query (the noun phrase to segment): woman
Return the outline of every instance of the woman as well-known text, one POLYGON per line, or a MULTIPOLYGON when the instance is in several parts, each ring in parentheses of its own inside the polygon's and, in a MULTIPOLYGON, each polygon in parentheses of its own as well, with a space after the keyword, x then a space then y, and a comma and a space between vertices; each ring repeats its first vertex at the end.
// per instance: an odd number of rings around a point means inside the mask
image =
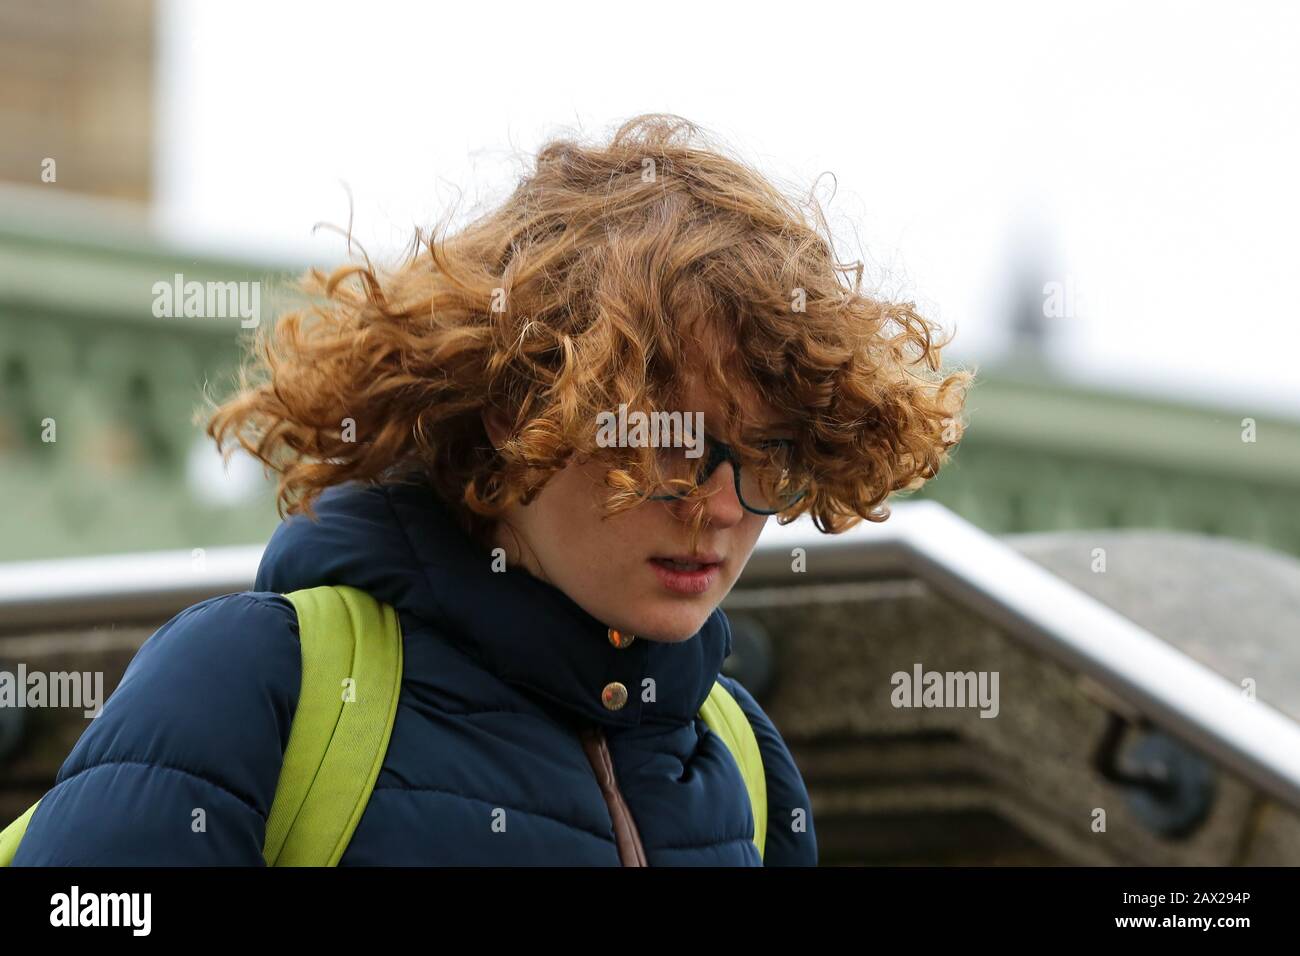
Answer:
POLYGON ((268 545, 252 591, 213 598, 182 611, 144 643, 103 712, 81 738, 29 823, 14 864, 262 864, 264 840, 302 680, 298 619, 286 593, 326 585, 350 585, 397 609, 403 658, 397 713, 373 792, 339 862, 346 865, 815 865, 818 853, 808 792, 781 736, 745 687, 719 673, 732 641, 720 603, 737 581, 769 516, 811 515, 824 533, 887 517, 886 497, 932 478, 961 434, 957 418, 968 373, 937 376, 940 345, 910 305, 882 302, 841 281, 830 241, 804 211, 740 161, 695 143, 699 130, 674 116, 637 116, 601 146, 554 140, 504 204, 387 272, 360 263, 304 280, 317 301, 283 317, 255 354, 254 372, 207 426, 221 448, 235 440, 277 473, 284 521, 268 545), (740 706, 757 740, 766 787, 766 839, 760 854, 752 802, 732 751, 699 717, 716 681, 740 706), (610 416, 633 422, 637 413, 668 413, 669 435, 632 426, 611 443, 610 416))

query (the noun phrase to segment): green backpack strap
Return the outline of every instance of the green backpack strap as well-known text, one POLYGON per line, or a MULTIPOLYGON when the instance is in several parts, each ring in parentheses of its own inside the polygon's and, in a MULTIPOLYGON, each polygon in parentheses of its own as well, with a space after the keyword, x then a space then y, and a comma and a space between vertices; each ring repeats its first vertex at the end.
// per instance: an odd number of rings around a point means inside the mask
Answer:
POLYGON ((723 740, 739 767, 749 795, 755 826, 754 841, 762 858, 764 853, 767 817, 766 779, 760 750, 750 722, 739 704, 720 682, 716 681, 699 712, 708 727, 723 740))
POLYGON ((28 810, 15 820, 0 833, 0 867, 6 867, 10 866, 31 819, 39 804, 39 799, 28 810))
POLYGON ((267 823, 263 854, 269 866, 333 866, 339 862, 366 807, 383 762, 395 718, 401 683, 402 645, 399 620, 393 608, 354 588, 340 586, 305 589, 285 595, 297 609, 302 653, 302 682, 279 781, 267 823))

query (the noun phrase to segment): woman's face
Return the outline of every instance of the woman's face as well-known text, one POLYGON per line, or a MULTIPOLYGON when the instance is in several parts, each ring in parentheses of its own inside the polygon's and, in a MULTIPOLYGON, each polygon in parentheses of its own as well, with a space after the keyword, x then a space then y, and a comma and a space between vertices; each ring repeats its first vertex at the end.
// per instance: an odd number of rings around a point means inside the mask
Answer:
MULTIPOLYGON (((514 505, 495 530, 495 543, 536 577, 556 586, 595 618, 625 633, 658 641, 681 641, 691 638, 732 588, 748 560, 768 516, 746 511, 737 498, 731 462, 720 463, 704 487, 712 493, 703 503, 706 519, 694 554, 717 563, 703 574, 677 575, 658 566, 655 559, 690 556, 688 520, 690 505, 683 501, 647 501, 621 513, 601 519, 604 467, 593 461, 581 465, 571 460, 528 506, 514 505)), ((687 391, 684 412, 703 411, 705 431, 714 432, 709 423, 723 420, 718 404, 696 386, 687 391)), ((776 426, 770 408, 751 403, 748 409, 767 425, 761 437, 790 437, 789 429, 776 426)), ((507 438, 503 419, 485 415, 489 436, 498 446, 507 438)))

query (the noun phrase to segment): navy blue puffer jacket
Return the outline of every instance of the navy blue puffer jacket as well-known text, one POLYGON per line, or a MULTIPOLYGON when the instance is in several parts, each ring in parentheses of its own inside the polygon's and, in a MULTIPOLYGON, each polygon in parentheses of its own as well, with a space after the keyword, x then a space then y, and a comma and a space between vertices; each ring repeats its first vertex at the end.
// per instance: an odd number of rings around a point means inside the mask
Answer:
POLYGON ((621 649, 608 641, 607 628, 559 590, 520 569, 497 574, 428 489, 416 485, 352 486, 329 489, 317 502, 318 522, 297 515, 283 522, 267 546, 253 591, 212 598, 181 611, 144 643, 101 713, 83 734, 32 819, 13 865, 261 865, 264 833, 297 700, 301 665, 295 611, 282 592, 340 583, 362 589, 398 609, 404 639, 404 673, 391 741, 372 797, 341 862, 345 865, 762 865, 815 865, 818 856, 808 794, 783 740, 749 693, 729 677, 720 678, 751 719, 765 763, 769 811, 764 862, 752 842, 753 824, 744 780, 728 750, 697 715, 731 647, 730 625, 719 608, 691 640, 673 644, 640 639, 621 649), (633 691, 620 711, 605 709, 600 691, 615 679, 633 691), (657 699, 646 703, 637 690, 653 677, 657 699), (629 849, 627 815, 643 850, 629 849))

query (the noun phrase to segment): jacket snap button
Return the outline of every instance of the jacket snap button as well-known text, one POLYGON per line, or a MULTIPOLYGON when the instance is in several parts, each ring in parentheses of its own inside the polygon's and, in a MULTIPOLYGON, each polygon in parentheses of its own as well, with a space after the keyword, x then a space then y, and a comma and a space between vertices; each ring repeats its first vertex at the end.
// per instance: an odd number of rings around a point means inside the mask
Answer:
POLYGON ((634 635, 624 633, 612 628, 608 628, 608 638, 611 644, 615 647, 621 649, 625 648, 631 645, 635 639, 634 635))
POLYGON ((611 682, 604 687, 601 696, 602 702, 608 710, 619 710, 627 703, 628 693, 626 686, 619 682, 611 682))

